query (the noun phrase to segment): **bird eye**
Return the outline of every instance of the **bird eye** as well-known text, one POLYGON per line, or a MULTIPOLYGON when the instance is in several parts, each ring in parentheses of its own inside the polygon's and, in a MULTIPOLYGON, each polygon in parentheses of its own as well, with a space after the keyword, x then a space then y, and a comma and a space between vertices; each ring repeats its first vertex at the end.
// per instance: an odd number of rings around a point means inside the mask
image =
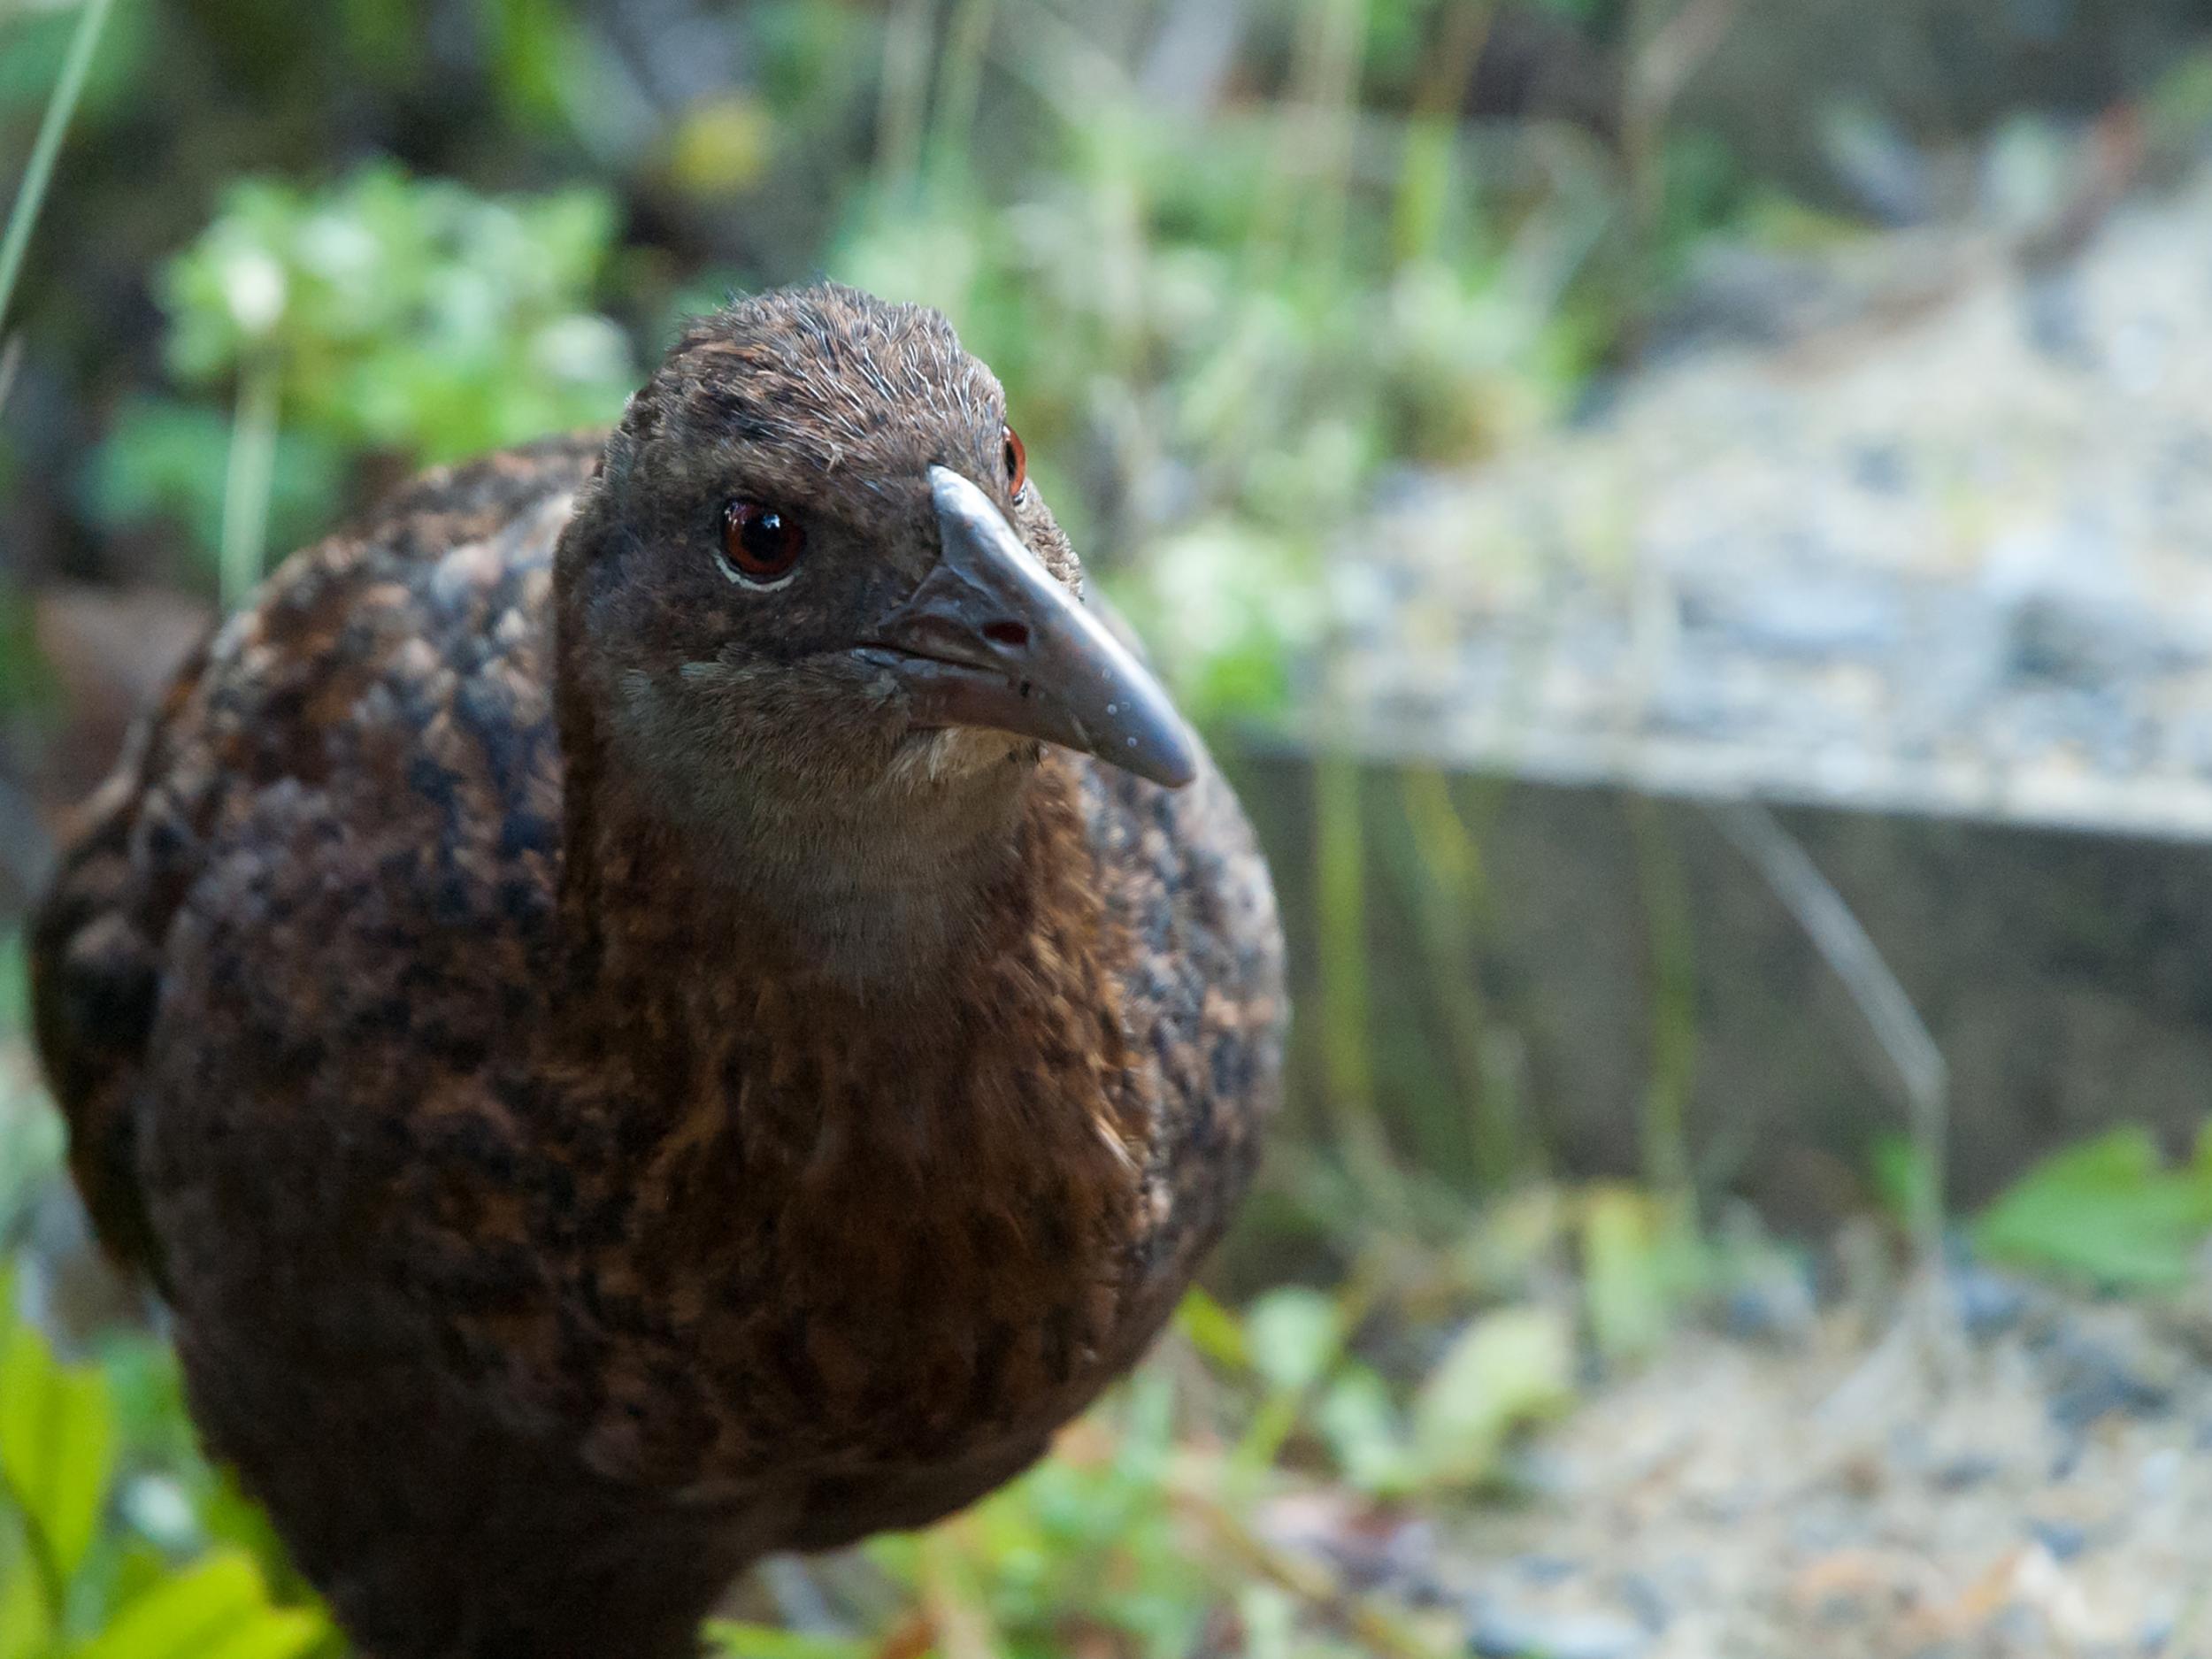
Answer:
POLYGON ((1021 440, 1009 425, 1002 427, 1003 441, 1003 462, 1010 495, 1018 499, 1025 493, 1026 482, 1025 449, 1021 440))
POLYGON ((791 514, 750 501, 733 499, 724 508, 723 551, 718 562, 726 577, 754 586, 777 585, 793 571, 803 549, 805 538, 802 526, 791 514))

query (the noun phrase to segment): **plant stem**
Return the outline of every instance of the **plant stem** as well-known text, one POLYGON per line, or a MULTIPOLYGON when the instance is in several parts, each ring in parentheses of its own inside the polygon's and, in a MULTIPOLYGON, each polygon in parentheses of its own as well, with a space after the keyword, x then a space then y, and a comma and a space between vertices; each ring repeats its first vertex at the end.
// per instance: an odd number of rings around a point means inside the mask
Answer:
POLYGON ((995 0, 954 0, 940 66, 931 141, 933 176, 953 171, 969 158, 974 119, 980 92, 983 60, 987 49, 995 8, 995 0))
POLYGON ((1686 1218, 1694 1213, 1686 1114, 1694 1073, 1697 1040, 1693 930, 1690 898, 1679 850, 1658 805, 1648 798, 1631 795, 1625 805, 1647 931, 1651 991, 1650 1066, 1642 1120, 1645 1178, 1658 1194, 1678 1206, 1677 1216, 1686 1218))
POLYGON ((1487 43, 1495 15, 1491 0, 1464 0, 1448 10, 1443 23, 1443 37, 1427 71, 1420 77, 1406 132, 1393 214, 1394 254, 1401 265, 1436 253, 1452 188, 1452 176, 1460 132, 1461 111, 1487 43))
POLYGON ((1363 837, 1361 826, 1360 782, 1356 763, 1332 754, 1317 761, 1315 773, 1319 923, 1321 934, 1326 1079, 1332 1095, 1364 1111, 1371 1104, 1372 1088, 1366 1050, 1367 1002, 1363 837))
POLYGON ((941 1528, 925 1534, 920 1540, 920 1575, 923 1602, 934 1634, 936 1650, 947 1659, 999 1659, 1000 1645, 987 1609, 969 1585, 950 1530, 941 1528))
POLYGON ((1379 1118, 1372 1064, 1367 951, 1366 859, 1361 771, 1356 761, 1344 753, 1332 751, 1314 763, 1315 825, 1323 1087, 1343 1165, 1367 1204, 1385 1206, 1392 1216, 1403 1216, 1404 1196, 1379 1118))
POLYGON ((1305 257, 1316 265, 1331 272, 1340 269, 1344 256, 1360 65, 1369 21, 1365 0, 1320 0, 1306 89, 1315 176, 1308 183, 1305 257))
POLYGON ((1289 90, 1272 117, 1279 134, 1274 161, 1259 193, 1245 250, 1255 288, 1273 287, 1295 253, 1304 252, 1303 271, 1325 275, 1340 268, 1340 242, 1346 217, 1360 56, 1368 22, 1365 0, 1302 0, 1292 49, 1289 90))
POLYGON ((16 198, 11 209, 4 237, 0 237, 0 322, 4 320, 34 227, 48 192, 59 150, 81 94, 112 0, 85 0, 58 81, 48 104, 16 198))
POLYGON ((1640 269, 1640 294, 1655 290, 1666 203, 1666 142, 1668 120, 1682 91, 1723 42, 1741 0, 1689 0, 1666 12, 1667 0, 1630 0, 1630 37, 1634 42, 1622 102, 1620 141, 1632 254, 1640 269))
POLYGON ((1408 767, 1400 775, 1402 800, 1425 890, 1417 895, 1416 920, 1428 959, 1426 977, 1439 988, 1455 1076, 1463 1093, 1469 1175, 1477 1191, 1497 1192, 1509 1183, 1521 1158, 1521 1129, 1512 1074, 1494 1061, 1500 1033, 1494 1032, 1479 977, 1480 935, 1487 921, 1487 886, 1479 842, 1453 801, 1448 775, 1435 767, 1408 767))
POLYGON ((935 7, 933 0, 895 0, 884 26, 882 76, 878 104, 876 174, 879 192, 886 196, 910 184, 918 168, 926 115, 930 48, 935 7))
POLYGON ((262 576, 280 412, 280 378, 274 360, 265 353, 249 360, 241 374, 225 485, 219 560, 220 597, 226 611, 236 609, 262 576))

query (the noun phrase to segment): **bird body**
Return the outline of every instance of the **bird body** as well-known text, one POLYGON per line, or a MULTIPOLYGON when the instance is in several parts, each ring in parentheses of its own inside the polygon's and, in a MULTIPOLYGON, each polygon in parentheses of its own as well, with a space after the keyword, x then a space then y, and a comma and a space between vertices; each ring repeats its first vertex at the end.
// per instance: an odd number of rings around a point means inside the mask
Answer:
POLYGON ((999 471, 1002 396, 933 315, 830 288, 753 300, 693 329, 606 440, 557 440, 428 476, 353 530, 295 557, 188 665, 94 803, 33 930, 36 1035, 72 1129, 72 1167, 104 1240, 169 1301, 193 1410, 360 1644, 383 1659, 678 1655, 727 1578, 765 1549, 823 1548, 947 1514, 1021 1469, 1158 1331, 1246 1180, 1278 1082, 1283 1011, 1279 940, 1265 872, 1229 789, 1074 597, 1079 567, 1033 488, 999 471), (1133 753, 1172 789, 1040 736, 1133 753))

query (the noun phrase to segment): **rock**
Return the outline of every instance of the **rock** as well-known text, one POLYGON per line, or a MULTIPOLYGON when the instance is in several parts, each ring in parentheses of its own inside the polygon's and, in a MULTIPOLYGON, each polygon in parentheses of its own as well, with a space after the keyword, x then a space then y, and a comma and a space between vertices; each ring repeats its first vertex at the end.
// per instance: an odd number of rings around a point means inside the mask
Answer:
POLYGON ((1930 1479, 1939 1490, 1948 1493, 1964 1492, 1987 1482, 2003 1472, 2004 1465, 1993 1456, 1978 1453, 1959 1455, 1939 1463, 1930 1472, 1930 1479))
POLYGON ((1483 1600, 1471 1611, 1470 1653, 1480 1659, 1635 1659, 1648 1648, 1647 1633, 1635 1624, 1603 1614, 1555 1615, 1520 1611, 1483 1600))
POLYGON ((1548 1586, 1564 1582, 1585 1570, 1583 1563, 1571 1557, 1544 1554, 1532 1554, 1517 1558, 1513 1563, 1517 1571, 1532 1585, 1548 1586))
POLYGON ((2140 1500, 2147 1503, 2155 1503, 2167 1498, 2179 1484, 2184 1471, 2184 1455, 2177 1448, 2167 1447, 2154 1452, 2145 1458, 2138 1472, 2138 1491, 2140 1500))
POLYGON ((1951 1281, 1956 1314, 1968 1336, 1981 1343, 1993 1340, 2015 1330, 2029 1308, 2029 1293, 2020 1281, 1987 1269, 1970 1264, 1953 1271, 1951 1281))
POLYGON ((1664 1594, 1650 1576, 1641 1573, 1631 1572, 1619 1575, 1612 1583, 1613 1591, 1629 1609, 1645 1631, 1655 1636, 1663 1634, 1671 1622, 1671 1609, 1664 1594))
POLYGON ((2049 1410, 2054 1424, 2064 1432, 2079 1435, 2108 1414, 2147 1417, 2162 1413, 2171 1405, 2171 1390, 2166 1384, 2143 1375, 2128 1358, 2085 1338, 2063 1343, 2053 1363, 2060 1382, 2050 1395, 2049 1410))
MULTIPOLYGON (((1479 473, 1387 482, 1339 567, 1374 591, 1335 595, 1337 673, 1307 677, 1329 695, 1325 730, 1380 751, 1543 774, 1571 769, 1676 787, 1833 800, 1881 791, 1901 805, 2071 823, 2080 776, 2153 786, 2155 814, 2172 831, 2212 830, 2212 787, 2190 719, 2212 696, 2212 423, 2180 367, 2212 353, 2212 293, 2200 265, 2212 217, 2212 167, 2171 196, 2125 204, 2084 249, 2064 281, 2066 353, 2050 354, 2052 280, 2027 278, 1968 234, 1882 236, 1788 261, 1709 258, 1721 309, 1752 316, 1724 340, 1686 326, 1671 357, 1617 383, 1607 418, 1517 445, 1479 473), (1776 320, 1801 294, 1824 296, 1804 324, 1776 320), (1438 688, 1499 685, 1509 696, 1431 695, 1438 688)), ((1305 708, 1290 725, 1317 728, 1325 711, 1305 708)))
POLYGON ((2030 1537, 2043 1547, 2055 1561, 2063 1563, 2079 1555, 2087 1547, 2089 1540, 2085 1530, 2078 1525, 2066 1521, 2030 1517, 2025 1524, 2030 1537))
POLYGON ((1761 1263, 1749 1278, 1730 1288, 1722 1304, 1722 1325, 1726 1333, 1736 1339, 1790 1345, 1806 1340, 1815 1328, 1818 1313, 1814 1288, 1805 1270, 1799 1264, 1779 1256, 1761 1263))

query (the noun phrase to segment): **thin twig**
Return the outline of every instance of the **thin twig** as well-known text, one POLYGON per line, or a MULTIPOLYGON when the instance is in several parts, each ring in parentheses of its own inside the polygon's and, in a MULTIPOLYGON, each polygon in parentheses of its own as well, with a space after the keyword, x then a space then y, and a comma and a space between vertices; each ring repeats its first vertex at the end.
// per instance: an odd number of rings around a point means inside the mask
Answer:
POLYGON ((1283 1548, 1263 1536, 1204 1481, 1186 1469, 1171 1472, 1168 1485, 1173 1499, 1209 1529, 1219 1547, 1246 1570, 1278 1586, 1350 1633, 1364 1651, 1390 1659, 1440 1659, 1449 1650, 1381 1598, 1361 1594, 1344 1583, 1325 1561, 1283 1548))
POLYGON ((1909 1113, 1925 1174, 1911 1199, 1910 1225, 1924 1263, 1938 1261, 1942 1238, 1946 1150, 1948 1127, 1948 1073, 1945 1058, 1903 987, 1849 908, 1800 844, 1757 802, 1740 801, 1711 806, 1713 817, 1732 844, 1756 867, 1852 996, 1888 1060, 1909 1113))
POLYGON ((1655 135, 1689 81, 1718 48, 1740 9, 1740 0, 1689 0, 1656 28, 1636 57, 1629 78, 1626 121, 1655 135))

